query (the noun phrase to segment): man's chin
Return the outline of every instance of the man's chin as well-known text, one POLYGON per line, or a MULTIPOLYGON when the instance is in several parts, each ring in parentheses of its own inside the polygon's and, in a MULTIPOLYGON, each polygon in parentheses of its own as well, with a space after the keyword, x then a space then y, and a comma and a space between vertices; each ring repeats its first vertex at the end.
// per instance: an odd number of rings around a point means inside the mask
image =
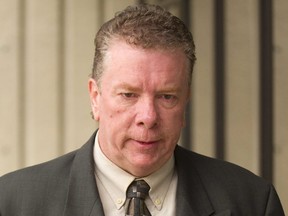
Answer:
POLYGON ((159 161, 155 160, 155 158, 148 158, 150 157, 143 158, 143 157, 140 159, 138 158, 131 161, 131 165, 132 164, 130 171, 128 172, 137 177, 143 177, 147 176, 151 174, 160 168, 162 163, 159 161))

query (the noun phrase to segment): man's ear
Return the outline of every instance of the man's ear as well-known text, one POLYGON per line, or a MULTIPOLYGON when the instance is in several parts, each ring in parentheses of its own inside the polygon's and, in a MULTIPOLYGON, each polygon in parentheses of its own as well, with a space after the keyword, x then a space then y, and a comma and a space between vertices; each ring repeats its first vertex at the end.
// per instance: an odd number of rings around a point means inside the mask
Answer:
POLYGON ((100 117, 99 112, 99 108, 100 94, 100 90, 95 79, 91 78, 88 81, 88 87, 90 98, 91 107, 92 111, 93 118, 97 121, 99 121, 100 117))

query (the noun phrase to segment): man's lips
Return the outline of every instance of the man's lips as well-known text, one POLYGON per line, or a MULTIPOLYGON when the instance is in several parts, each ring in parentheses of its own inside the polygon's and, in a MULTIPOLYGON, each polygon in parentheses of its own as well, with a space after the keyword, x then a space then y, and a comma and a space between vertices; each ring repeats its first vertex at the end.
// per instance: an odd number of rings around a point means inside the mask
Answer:
POLYGON ((151 145, 155 144, 159 142, 159 140, 151 140, 147 141, 137 140, 134 139, 132 140, 142 145, 151 145))
POLYGON ((149 145, 154 144, 158 141, 147 141, 149 142, 143 141, 136 141, 139 143, 143 145, 149 145))

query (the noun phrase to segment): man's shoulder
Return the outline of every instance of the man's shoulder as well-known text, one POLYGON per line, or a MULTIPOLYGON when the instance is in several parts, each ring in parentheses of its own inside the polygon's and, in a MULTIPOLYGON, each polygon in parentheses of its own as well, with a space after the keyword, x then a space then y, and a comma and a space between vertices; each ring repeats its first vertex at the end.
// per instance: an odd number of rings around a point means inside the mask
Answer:
POLYGON ((93 143, 94 135, 79 149, 44 163, 25 168, 6 174, 0 178, 0 215, 51 215, 51 211, 55 215, 59 215, 63 213, 65 207, 71 184, 80 181, 84 178, 88 178, 92 176, 91 171, 93 167, 93 143))
MULTIPOLYGON (((175 153, 175 159, 179 182, 178 186, 182 187, 181 193, 185 194, 189 191, 187 196, 194 196, 195 191, 198 191, 198 195, 205 191, 211 203, 213 203, 215 210, 218 211, 225 209, 229 209, 233 212, 243 215, 284 215, 279 198, 273 185, 269 182, 246 169, 235 164, 212 158, 184 149, 181 147, 177 147, 175 153), (191 186, 191 182, 194 182, 194 186, 191 186), (195 187, 195 182, 197 183, 195 187)), ((195 197, 194 201, 198 199, 195 197)))
POLYGON ((5 195, 5 191, 9 193, 18 192, 22 191, 24 189, 28 189, 33 190, 33 188, 39 190, 43 190, 48 189, 47 185, 52 185, 56 187, 60 182, 65 182, 68 178, 73 160, 77 151, 73 151, 73 152, 66 154, 62 156, 46 162, 32 166, 28 167, 12 172, 5 175, 0 178, 0 191, 5 195))
POLYGON ((228 182, 233 182, 236 184, 246 184, 252 186, 252 185, 256 186, 264 185, 262 186, 266 187, 271 184, 269 182, 253 173, 253 172, 245 168, 233 163, 213 158, 200 154, 190 151, 181 147, 177 147, 176 152, 176 164, 178 160, 179 166, 179 168, 183 167, 186 172, 193 169, 201 178, 205 182, 219 183, 224 185, 228 182))
POLYGON ((44 205, 43 209, 37 209, 42 211, 52 203, 56 202, 53 208, 57 211, 62 212, 65 202, 65 194, 67 194, 69 182, 69 177, 74 158, 76 154, 75 151, 44 163, 25 168, 12 172, 0 177, 0 209, 1 213, 10 215, 18 215, 24 211, 25 206, 31 210, 30 206, 35 206, 44 205))

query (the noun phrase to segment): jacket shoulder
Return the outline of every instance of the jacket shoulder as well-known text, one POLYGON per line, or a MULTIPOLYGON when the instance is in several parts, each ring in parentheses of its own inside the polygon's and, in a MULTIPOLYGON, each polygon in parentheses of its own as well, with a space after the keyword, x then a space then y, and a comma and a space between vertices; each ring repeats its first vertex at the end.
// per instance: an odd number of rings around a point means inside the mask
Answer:
POLYGON ((179 179, 182 178, 185 184, 189 184, 194 177, 199 178, 205 192, 208 196, 215 209, 233 209, 233 212, 237 213, 241 213, 244 215, 264 215, 268 214, 277 215, 284 215, 279 198, 272 184, 266 180, 256 175, 250 171, 244 168, 232 163, 212 158, 190 151, 178 146, 175 152, 175 159, 179 179))
MULTIPOLYGON (((24 208, 28 206, 42 206, 44 212, 48 205, 52 210, 54 205, 55 212, 60 206, 65 207, 65 195, 68 190, 70 172, 76 152, 75 151, 44 163, 25 168, 6 174, 0 178, 0 215, 22 215, 21 213, 25 212, 24 208)), ((57 210, 61 211, 63 210, 59 209, 57 210)), ((37 211, 38 214, 39 209, 37 211)))

